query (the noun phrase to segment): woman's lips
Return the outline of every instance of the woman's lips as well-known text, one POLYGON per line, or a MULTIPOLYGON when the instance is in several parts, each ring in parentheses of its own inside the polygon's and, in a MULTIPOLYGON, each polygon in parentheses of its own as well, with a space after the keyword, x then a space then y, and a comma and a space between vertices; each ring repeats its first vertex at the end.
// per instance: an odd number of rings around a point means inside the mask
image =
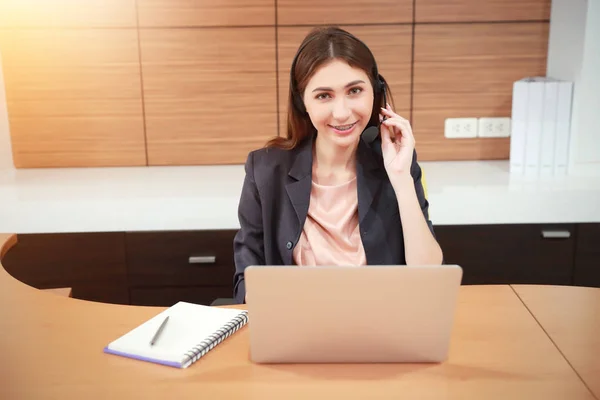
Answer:
POLYGON ((340 130, 331 125, 329 125, 332 129, 332 130, 338 134, 342 135, 351 133, 354 129, 356 126, 358 121, 354 123, 353 123, 349 129, 344 130, 340 130))

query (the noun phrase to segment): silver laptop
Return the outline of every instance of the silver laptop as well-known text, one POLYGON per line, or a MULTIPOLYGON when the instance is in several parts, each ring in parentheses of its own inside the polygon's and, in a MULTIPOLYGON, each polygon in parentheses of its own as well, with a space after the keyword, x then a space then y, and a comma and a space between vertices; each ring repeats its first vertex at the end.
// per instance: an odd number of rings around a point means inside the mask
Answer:
POLYGON ((462 278, 462 268, 457 265, 437 266, 379 266, 357 267, 324 266, 318 267, 270 266, 249 266, 245 271, 250 342, 250 359, 257 363, 362 363, 389 362, 424 363, 441 362, 447 359, 458 293, 462 278))

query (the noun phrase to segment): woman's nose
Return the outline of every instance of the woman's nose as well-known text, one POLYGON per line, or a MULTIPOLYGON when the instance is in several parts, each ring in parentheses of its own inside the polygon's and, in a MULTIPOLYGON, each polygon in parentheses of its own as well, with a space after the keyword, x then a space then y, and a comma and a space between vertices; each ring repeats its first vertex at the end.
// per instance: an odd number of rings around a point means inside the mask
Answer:
POLYGON ((332 114, 333 118, 338 121, 343 122, 351 115, 351 110, 346 103, 346 100, 342 98, 343 99, 336 100, 333 105, 332 114))

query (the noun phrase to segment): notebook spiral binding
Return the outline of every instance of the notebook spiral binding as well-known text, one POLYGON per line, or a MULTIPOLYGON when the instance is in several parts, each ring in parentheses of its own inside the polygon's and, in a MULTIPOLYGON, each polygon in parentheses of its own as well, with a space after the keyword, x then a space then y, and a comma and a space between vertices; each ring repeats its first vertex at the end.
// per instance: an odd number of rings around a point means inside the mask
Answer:
POLYGON ((206 339, 189 351, 185 353, 186 361, 194 363, 212 349, 247 323, 248 319, 247 312, 245 312, 238 316, 211 335, 206 339))

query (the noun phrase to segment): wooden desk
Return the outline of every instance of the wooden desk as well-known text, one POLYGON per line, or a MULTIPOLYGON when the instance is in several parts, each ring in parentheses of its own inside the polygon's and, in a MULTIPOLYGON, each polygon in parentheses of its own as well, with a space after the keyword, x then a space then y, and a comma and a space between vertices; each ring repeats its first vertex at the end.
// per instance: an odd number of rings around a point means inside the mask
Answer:
MULTIPOLYGON (((255 365, 248 361, 248 326, 233 335, 190 368, 181 370, 106 354, 101 351, 106 344, 159 312, 164 308, 114 305, 90 302, 58 296, 35 289, 15 280, 0 265, 0 352, 2 356, 0 398, 20 399, 55 398, 244 398, 248 399, 283 398, 336 398, 377 399, 381 398, 490 399, 594 399, 591 393, 510 286, 465 286, 461 288, 449 360, 441 364, 283 365, 255 365)), ((14 243, 8 235, 0 235, 0 243, 14 243)))
POLYGON ((42 289, 45 291, 49 293, 52 293, 56 295, 67 297, 71 297, 72 291, 72 289, 70 288, 52 288, 50 289, 42 289))
POLYGON ((559 349, 597 398, 600 398, 600 289, 556 286, 541 286, 515 285, 514 289, 527 307, 559 349))

